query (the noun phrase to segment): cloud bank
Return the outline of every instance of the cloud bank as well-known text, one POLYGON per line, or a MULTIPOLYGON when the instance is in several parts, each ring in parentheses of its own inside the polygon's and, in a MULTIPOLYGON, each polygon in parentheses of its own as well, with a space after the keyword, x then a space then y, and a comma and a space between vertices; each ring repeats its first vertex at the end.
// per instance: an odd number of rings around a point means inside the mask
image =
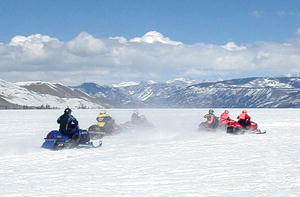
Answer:
POLYGON ((260 42, 243 45, 239 45, 233 42, 226 43, 222 45, 209 44, 205 43, 198 43, 190 45, 177 41, 172 40, 158 32, 154 31, 146 33, 144 36, 129 39, 122 37, 113 37, 105 39, 96 38, 88 33, 83 32, 73 39, 69 41, 64 42, 52 37, 46 35, 36 34, 28 36, 16 36, 11 39, 10 43, 0 43, 0 78, 10 81, 39 80, 54 82, 60 82, 68 84, 76 84, 91 81, 103 84, 117 83, 124 80, 128 80, 153 79, 158 81, 178 77, 184 77, 202 79, 217 77, 228 78, 235 78, 235 76, 257 76, 266 73, 270 76, 275 76, 287 74, 297 75, 300 70, 300 35, 298 28, 297 37, 284 43, 264 42, 260 42))

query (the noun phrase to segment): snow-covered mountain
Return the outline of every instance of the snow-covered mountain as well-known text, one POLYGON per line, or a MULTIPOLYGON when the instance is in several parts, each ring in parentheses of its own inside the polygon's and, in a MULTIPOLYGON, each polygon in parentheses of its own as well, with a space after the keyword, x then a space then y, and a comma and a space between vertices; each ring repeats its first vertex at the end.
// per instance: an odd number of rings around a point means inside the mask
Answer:
POLYGON ((123 82, 119 84, 115 84, 111 87, 112 86, 106 86, 100 85, 93 83, 85 83, 78 86, 73 87, 81 90, 85 92, 90 95, 101 98, 106 98, 110 104, 116 107, 121 107, 125 108, 130 107, 163 107, 167 106, 167 102, 163 102, 174 92, 184 88, 192 84, 192 80, 187 80, 180 78, 171 80, 161 83, 156 82, 151 80, 144 82, 123 82))
POLYGON ((178 91, 191 85, 191 81, 180 78, 181 79, 175 79, 160 83, 153 83, 153 81, 142 82, 137 85, 133 86, 129 86, 119 87, 120 90, 125 93, 129 94, 134 99, 139 101, 148 107, 168 107, 168 100, 169 96, 178 91))
POLYGON ((144 82, 124 82, 116 85, 108 86, 100 85, 93 83, 85 83, 78 86, 68 87, 61 84, 56 84, 44 82, 33 82, 11 83, 0 80, 0 108, 21 108, 22 106, 37 107, 41 107, 62 108, 67 106, 77 108, 99 108, 104 107, 127 108, 155 107, 190 108, 225 107, 223 108, 244 107, 300 107, 300 77, 262 78, 254 77, 256 78, 249 78, 197 83, 192 80, 188 80, 180 78, 163 82, 148 81, 144 82))
MULTIPOLYGON (((295 77, 265 78, 253 77, 255 78, 250 78, 227 80, 212 82, 204 82, 195 84, 195 81, 180 78, 173 80, 169 80, 162 83, 153 83, 153 81, 143 82, 138 83, 128 82, 112 87, 107 87, 108 89, 103 90, 99 89, 97 94, 93 93, 93 95, 100 94, 124 107, 130 103, 132 107, 160 107, 189 108, 193 107, 197 108, 210 107, 300 107, 300 78, 295 77)), ((81 89, 82 90, 90 94, 87 90, 81 89)))
POLYGON ((237 79, 214 82, 199 83, 180 90, 174 94, 170 95, 168 99, 171 107, 222 107, 300 107, 300 78, 296 77, 284 77, 280 78, 253 78, 237 79))
POLYGON ((61 84, 56 84, 45 82, 36 81, 34 82, 26 82, 12 83, 0 80, 0 108, 62 108, 66 107, 79 108, 102 108, 108 106, 98 98, 91 97, 91 96, 79 90, 70 88, 61 84))
POLYGON ((139 101, 135 99, 129 94, 124 91, 121 89, 126 87, 126 88, 137 85, 139 84, 127 83, 122 83, 117 85, 109 86, 100 85, 93 83, 84 83, 78 86, 73 86, 74 89, 77 89, 82 91, 90 95, 99 99, 101 99, 107 103, 108 104, 115 107, 122 107, 126 108, 131 107, 142 107, 145 105, 139 101))

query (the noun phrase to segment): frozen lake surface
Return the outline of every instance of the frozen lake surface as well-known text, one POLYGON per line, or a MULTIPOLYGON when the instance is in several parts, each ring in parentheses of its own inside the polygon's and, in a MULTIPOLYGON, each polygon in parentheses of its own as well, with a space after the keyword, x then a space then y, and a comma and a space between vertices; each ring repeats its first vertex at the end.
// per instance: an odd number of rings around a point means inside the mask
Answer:
MULTIPOLYGON (((44 138, 50 130, 57 129, 56 119, 61 115, 63 110, 29 110, 25 111, 11 110, 0 110, 0 130, 1 134, 0 143, 0 196, 131 196, 228 196, 232 197, 253 196, 300 196, 300 109, 250 109, 249 113, 253 120, 259 124, 259 128, 268 132, 264 135, 249 134, 245 135, 230 135, 222 131, 214 133, 202 132, 197 132, 197 126, 202 121, 207 109, 142 109, 141 113, 146 115, 149 120, 155 124, 156 129, 152 131, 128 132, 103 138, 103 147, 96 149, 78 149, 55 151, 51 151, 40 148, 44 138)), ((74 110, 73 115, 78 119, 81 128, 86 128, 95 123, 95 118, 100 110, 74 110)), ((113 109, 108 111, 115 119, 117 123, 123 123, 129 120, 132 110, 113 109)), ((231 109, 230 114, 233 119, 240 113, 241 109, 231 109)), ((224 109, 216 109, 218 116, 224 109)))

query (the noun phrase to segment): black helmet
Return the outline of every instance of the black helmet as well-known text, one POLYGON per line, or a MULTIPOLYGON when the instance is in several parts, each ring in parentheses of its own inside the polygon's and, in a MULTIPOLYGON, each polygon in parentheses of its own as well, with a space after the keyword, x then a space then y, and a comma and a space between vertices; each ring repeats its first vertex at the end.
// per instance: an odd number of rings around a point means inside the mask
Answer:
POLYGON ((65 114, 71 114, 72 110, 70 108, 66 108, 64 111, 65 114))
POLYGON ((214 112, 214 110, 210 109, 209 112, 209 114, 213 114, 214 112))

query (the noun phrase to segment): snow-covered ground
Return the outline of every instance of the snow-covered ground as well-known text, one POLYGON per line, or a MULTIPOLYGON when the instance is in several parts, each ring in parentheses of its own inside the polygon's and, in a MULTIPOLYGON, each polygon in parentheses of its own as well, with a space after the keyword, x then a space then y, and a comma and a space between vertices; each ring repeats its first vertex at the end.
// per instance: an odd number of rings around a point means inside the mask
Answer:
MULTIPOLYGON (((249 134, 245 135, 229 135, 224 132, 210 133, 196 131, 198 124, 208 109, 147 109, 139 111, 147 116, 149 120, 155 124, 156 129, 152 131, 129 132, 103 138, 103 147, 96 149, 77 149, 57 151, 51 151, 40 148, 44 138, 48 131, 59 128, 55 121, 63 110, 36 110, 20 111, 14 110, 0 111, 0 196, 130 196, 228 196, 232 197, 251 196, 300 196, 300 109, 250 109, 249 113, 262 130, 266 130, 268 134, 262 135, 249 134)), ((79 121, 81 128, 86 128, 94 123, 98 110, 75 110, 73 114, 79 121)), ((125 110, 116 109, 108 110, 118 124, 129 120, 132 110, 125 110)), ((231 116, 236 117, 241 109, 231 109, 231 116)), ((216 109, 217 114, 222 113, 223 109, 216 109)))

